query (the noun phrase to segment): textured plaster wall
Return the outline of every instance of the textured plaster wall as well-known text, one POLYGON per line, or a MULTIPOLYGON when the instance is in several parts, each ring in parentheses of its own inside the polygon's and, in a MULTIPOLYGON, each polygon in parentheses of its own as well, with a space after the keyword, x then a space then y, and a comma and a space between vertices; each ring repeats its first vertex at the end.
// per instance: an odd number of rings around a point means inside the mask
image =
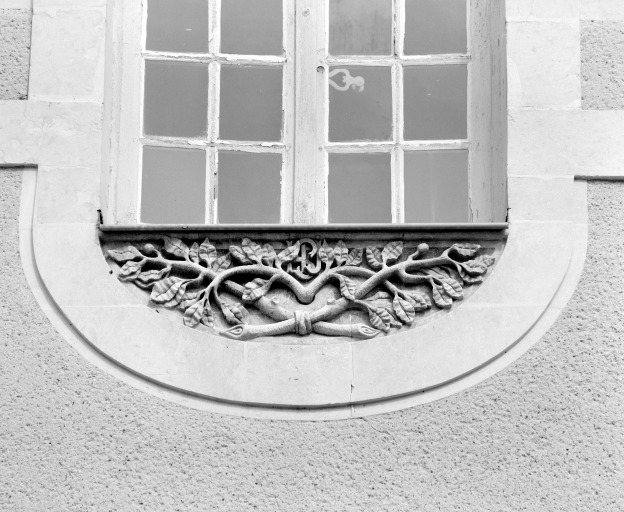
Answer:
POLYGON ((624 184, 595 184, 590 187, 590 241, 586 271, 567 310, 541 342, 512 366, 474 388, 435 403, 381 416, 338 422, 310 423, 251 420, 195 411, 144 394, 91 366, 56 333, 32 297, 21 269, 18 247, 19 171, 0 171, 0 425, 0 511, 191 511, 208 510, 325 511, 399 510, 414 511, 619 511, 624 509, 624 451, 621 444, 624 425, 623 332, 624 232, 624 184))
POLYGON ((27 98, 28 92, 28 64, 30 52, 31 30, 31 11, 20 9, 0 9, 0 100, 22 100, 27 98))
POLYGON ((624 21, 593 21, 582 21, 581 37, 582 59, 582 105, 584 109, 624 109, 624 21))

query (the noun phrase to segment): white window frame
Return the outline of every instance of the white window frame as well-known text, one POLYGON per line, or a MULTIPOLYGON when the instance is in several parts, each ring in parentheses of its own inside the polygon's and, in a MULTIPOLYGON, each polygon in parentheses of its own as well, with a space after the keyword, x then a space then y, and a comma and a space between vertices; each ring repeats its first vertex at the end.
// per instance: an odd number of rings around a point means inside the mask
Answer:
POLYGON ((112 66, 110 79, 114 92, 108 114, 112 125, 110 151, 105 151, 110 182, 105 184, 105 224, 140 224, 141 161, 143 144, 179 147, 207 147, 205 224, 218 224, 217 165, 217 150, 236 150, 282 154, 281 223, 288 225, 328 225, 328 153, 380 152, 391 154, 392 224, 402 224, 404 220, 403 160, 405 152, 436 149, 469 149, 470 222, 480 224, 506 221, 507 202, 506 175, 506 85, 504 4, 489 0, 471 0, 467 18, 468 53, 428 56, 403 56, 405 0, 393 0, 393 17, 397 36, 393 41, 393 57, 364 56, 336 58, 328 55, 328 24, 329 0, 283 0, 284 55, 279 57, 265 56, 233 56, 220 53, 220 0, 209 0, 210 32, 209 54, 191 58, 187 55, 144 51, 147 0, 114 3, 113 54, 117 56, 112 66), (142 137, 144 60, 165 58, 209 63, 208 140, 167 140, 142 137), (226 63, 235 65, 272 64, 283 66, 283 141, 276 143, 258 143, 218 141, 218 102, 221 64, 226 63), (439 141, 403 141, 403 65, 468 64, 468 139, 439 141), (390 66, 392 70, 393 141, 383 142, 328 143, 329 98, 328 79, 329 66, 390 66))

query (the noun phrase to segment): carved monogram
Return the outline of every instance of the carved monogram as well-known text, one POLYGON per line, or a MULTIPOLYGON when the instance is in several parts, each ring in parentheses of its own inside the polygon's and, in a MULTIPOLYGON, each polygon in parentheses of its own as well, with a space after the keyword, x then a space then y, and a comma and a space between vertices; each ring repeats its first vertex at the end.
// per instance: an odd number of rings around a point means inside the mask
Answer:
POLYGON ((399 241, 390 242, 383 247, 349 248, 342 240, 333 245, 309 239, 303 239, 287 244, 259 244, 245 237, 240 245, 230 245, 228 251, 219 251, 207 238, 203 243, 188 245, 180 239, 165 236, 162 243, 133 244, 106 253, 121 266, 117 277, 150 292, 150 301, 157 305, 181 310, 185 326, 196 327, 200 323, 213 328, 217 313, 232 327, 220 333, 226 337, 243 340, 286 334, 340 336, 366 339, 413 322, 417 315, 433 307, 447 309, 463 297, 463 287, 480 283, 495 259, 485 254, 479 255, 480 246, 473 244, 455 244, 438 255, 426 258, 431 249, 426 243, 419 244, 412 254, 404 255, 404 244, 399 241), (279 296, 269 292, 276 288, 290 291, 303 308, 293 310, 280 304, 279 296), (348 310, 359 310, 365 313, 369 323, 339 323, 334 320, 348 310), (319 292, 332 286, 336 293, 316 309, 302 309, 314 302, 319 292), (248 321, 250 305, 271 321, 266 324, 253 324, 248 321), (224 298, 224 293, 239 300, 235 302, 224 298))

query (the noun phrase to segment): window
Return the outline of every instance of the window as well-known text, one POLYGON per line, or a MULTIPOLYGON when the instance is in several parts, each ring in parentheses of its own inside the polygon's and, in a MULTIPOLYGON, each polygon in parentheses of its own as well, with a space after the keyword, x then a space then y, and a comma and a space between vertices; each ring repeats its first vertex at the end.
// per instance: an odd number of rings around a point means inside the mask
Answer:
POLYGON ((113 170, 117 181, 109 201, 113 223, 196 224, 456 223, 504 221, 506 212, 504 18, 503 7, 487 0, 146 0, 143 6, 123 4, 124 20, 144 19, 143 27, 124 22, 119 159, 113 170))

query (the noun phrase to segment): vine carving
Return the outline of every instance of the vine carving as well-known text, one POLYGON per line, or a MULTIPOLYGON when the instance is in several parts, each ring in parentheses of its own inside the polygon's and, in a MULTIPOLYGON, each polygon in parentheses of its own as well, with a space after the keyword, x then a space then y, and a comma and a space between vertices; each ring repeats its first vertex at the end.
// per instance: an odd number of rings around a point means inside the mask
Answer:
POLYGON ((227 250, 218 250, 208 239, 188 245, 181 239, 165 236, 160 243, 131 244, 107 251, 108 256, 119 265, 118 278, 148 291, 153 304, 181 311, 185 325, 192 328, 201 324, 214 328, 216 314, 232 327, 220 332, 225 337, 243 340, 288 334, 304 336, 313 333, 329 336, 344 336, 361 339, 373 338, 382 332, 412 324, 418 315, 432 308, 448 309, 464 297, 464 287, 479 284, 495 260, 475 244, 454 244, 440 254, 428 257, 429 245, 422 243, 409 255, 401 241, 393 241, 381 247, 374 246, 350 248, 341 240, 334 245, 307 238, 284 244, 257 243, 245 237, 240 245, 230 245, 227 250), (300 306, 293 309, 282 305, 273 289, 282 289, 293 295, 300 306), (341 323, 335 320, 349 310, 359 310, 365 322, 341 323), (329 287, 336 293, 315 309, 310 308, 320 291, 329 287), (255 308, 268 322, 260 324, 250 322, 249 307, 255 308), (224 294, 237 300, 226 299, 224 294))

